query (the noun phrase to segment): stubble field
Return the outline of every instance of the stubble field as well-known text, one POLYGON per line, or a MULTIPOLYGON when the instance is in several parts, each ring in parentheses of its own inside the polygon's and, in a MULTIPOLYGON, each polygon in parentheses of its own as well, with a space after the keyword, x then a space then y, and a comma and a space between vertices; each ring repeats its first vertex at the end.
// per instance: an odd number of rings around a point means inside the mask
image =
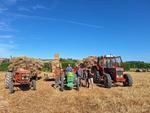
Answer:
POLYGON ((14 89, 16 90, 14 94, 9 94, 7 89, 5 89, 4 84, 4 73, 0 73, 0 113, 150 113, 150 73, 135 73, 133 72, 129 74, 131 74, 133 78, 134 82, 133 87, 122 87, 122 84, 118 84, 117 86, 113 86, 111 89, 107 89, 95 85, 93 89, 81 88, 79 92, 75 90, 61 92, 58 90, 51 87, 52 83, 53 82, 46 82, 42 79, 38 81, 37 82, 37 90, 35 91, 32 90, 24 91, 18 88, 14 89))

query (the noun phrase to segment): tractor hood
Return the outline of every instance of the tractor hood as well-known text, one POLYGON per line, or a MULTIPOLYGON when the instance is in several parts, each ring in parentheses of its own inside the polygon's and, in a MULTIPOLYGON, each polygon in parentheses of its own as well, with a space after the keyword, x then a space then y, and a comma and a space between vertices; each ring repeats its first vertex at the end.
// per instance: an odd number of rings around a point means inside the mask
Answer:
POLYGON ((23 73, 30 74, 30 71, 20 68, 18 69, 17 69, 16 73, 23 73))
POLYGON ((122 68, 118 67, 117 66, 116 71, 122 71, 123 73, 124 69, 122 68))

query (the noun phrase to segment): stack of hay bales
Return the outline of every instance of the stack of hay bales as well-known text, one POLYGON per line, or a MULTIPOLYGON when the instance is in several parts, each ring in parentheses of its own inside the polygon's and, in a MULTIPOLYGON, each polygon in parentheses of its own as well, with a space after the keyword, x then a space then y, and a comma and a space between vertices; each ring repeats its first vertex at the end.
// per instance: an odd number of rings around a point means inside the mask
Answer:
POLYGON ((51 62, 52 68, 52 72, 54 72, 58 66, 59 68, 60 66, 60 61, 58 60, 54 60, 51 62))
POLYGON ((54 59, 51 63, 52 67, 52 72, 54 72, 55 71, 57 67, 62 67, 60 65, 59 54, 57 53, 55 54, 54 55, 54 59))
POLYGON ((90 56, 88 57, 83 59, 83 61, 82 61, 84 66, 86 67, 90 67, 94 64, 95 64, 96 61, 97 63, 97 57, 95 56, 90 56))
POLYGON ((11 63, 9 67, 7 68, 11 71, 15 71, 19 68, 22 68, 28 70, 32 73, 35 73, 40 74, 41 70, 42 70, 43 64, 39 59, 37 59, 26 57, 14 57, 16 58, 12 58, 10 61, 11 63))

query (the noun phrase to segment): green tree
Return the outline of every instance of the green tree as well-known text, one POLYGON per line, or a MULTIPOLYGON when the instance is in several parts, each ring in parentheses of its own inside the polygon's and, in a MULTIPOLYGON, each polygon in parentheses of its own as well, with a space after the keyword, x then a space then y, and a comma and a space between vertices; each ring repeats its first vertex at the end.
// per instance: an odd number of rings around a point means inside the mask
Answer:
POLYGON ((52 68, 51 63, 44 63, 44 65, 42 69, 42 71, 47 72, 51 72, 52 70, 52 68))
POLYGON ((77 63, 77 60, 73 59, 70 58, 66 59, 61 58, 60 60, 62 67, 62 68, 66 68, 69 63, 73 68, 77 63))
POLYGON ((5 63, 1 63, 0 66, 0 71, 8 71, 8 66, 12 63, 8 62, 3 62, 5 63))

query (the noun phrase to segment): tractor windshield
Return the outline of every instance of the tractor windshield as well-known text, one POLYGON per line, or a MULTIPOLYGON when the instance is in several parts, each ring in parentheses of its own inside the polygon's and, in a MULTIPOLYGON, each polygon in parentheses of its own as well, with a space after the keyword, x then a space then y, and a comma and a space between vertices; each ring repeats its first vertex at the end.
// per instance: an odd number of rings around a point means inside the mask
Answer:
POLYGON ((122 62, 121 57, 117 57, 115 58, 116 60, 116 66, 121 67, 122 67, 122 62))
POLYGON ((103 66, 107 68, 113 68, 114 66, 117 67, 122 67, 122 60, 120 56, 116 56, 118 57, 98 57, 98 62, 100 66, 103 66))
POLYGON ((121 67, 122 65, 122 61, 120 57, 107 57, 104 62, 104 63, 107 68, 112 68, 114 66, 121 67))

